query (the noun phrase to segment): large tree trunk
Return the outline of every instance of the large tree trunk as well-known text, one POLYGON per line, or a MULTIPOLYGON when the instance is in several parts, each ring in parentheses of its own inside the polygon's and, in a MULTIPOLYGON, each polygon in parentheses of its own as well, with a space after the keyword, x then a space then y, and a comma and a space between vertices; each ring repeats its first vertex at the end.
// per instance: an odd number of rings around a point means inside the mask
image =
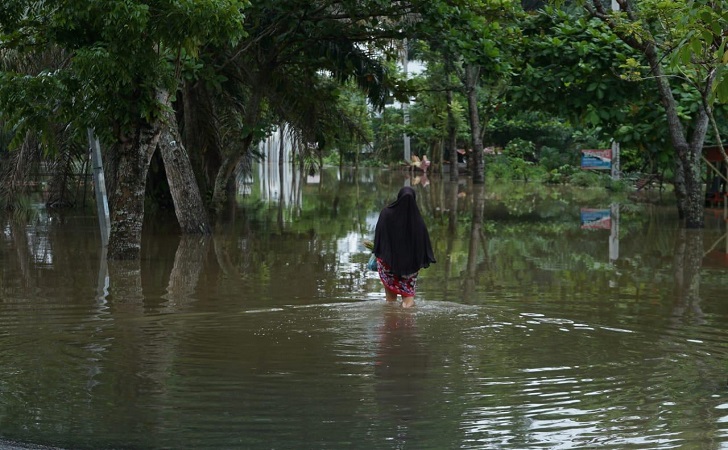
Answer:
POLYGON ((188 154, 182 143, 174 113, 166 113, 165 122, 162 127, 160 139, 158 144, 164 164, 168 182, 173 200, 176 215, 183 234, 209 234, 211 229, 208 217, 188 154))
POLYGON ((191 150, 190 159, 196 173, 200 175, 198 181, 198 186, 201 192, 210 192, 221 162, 220 154, 218 150, 219 144, 214 130, 217 126, 212 94, 206 89, 204 83, 185 83, 182 98, 183 110, 182 137, 185 148, 191 150))
POLYGON ((137 126, 133 136, 119 143, 116 158, 117 163, 114 192, 110 199, 110 219, 111 225, 108 248, 108 259, 136 259, 140 256, 142 223, 144 218, 144 198, 147 174, 152 154, 156 148, 160 135, 160 125, 159 121, 152 123, 142 121, 137 126))
POLYGON ((471 129, 473 182, 477 184, 481 184, 485 182, 484 167, 483 144, 482 139, 480 121, 478 109, 478 85, 480 73, 480 67, 475 65, 469 65, 465 67, 466 81, 466 90, 468 103, 469 115, 468 114, 471 129))
POLYGON ((677 160, 676 165, 677 180, 680 180, 680 174, 684 182, 684 196, 681 188, 676 186, 676 195, 678 203, 678 211, 684 211, 685 228, 702 228, 704 224, 704 200, 702 178, 700 173, 702 149, 708 126, 708 115, 702 104, 693 119, 694 126, 692 140, 688 143, 678 112, 677 102, 674 97, 668 80, 663 74, 658 54, 653 44, 648 44, 645 49, 645 55, 657 82, 661 101, 665 109, 671 140, 676 151, 677 160))
POLYGON ((685 182, 685 173, 681 158, 675 158, 675 172, 673 181, 673 185, 677 203, 678 216, 680 220, 685 220, 685 212, 684 208, 686 204, 687 194, 685 182))

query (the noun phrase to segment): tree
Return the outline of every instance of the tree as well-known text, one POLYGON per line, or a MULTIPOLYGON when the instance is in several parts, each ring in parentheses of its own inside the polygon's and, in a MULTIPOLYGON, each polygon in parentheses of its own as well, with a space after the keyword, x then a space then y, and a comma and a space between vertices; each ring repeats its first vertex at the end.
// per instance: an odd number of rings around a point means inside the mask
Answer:
MULTIPOLYGON (((726 33, 726 23, 723 10, 723 3, 703 0, 680 2, 643 1, 617 0, 621 11, 606 10, 600 0, 592 0, 583 4, 589 13, 604 22, 623 42, 641 53, 656 84, 659 97, 665 112, 670 138, 676 154, 676 176, 674 181, 679 213, 684 219, 686 228, 702 228, 704 221, 704 198, 702 176, 702 152, 717 89, 721 99, 728 88, 723 80, 726 33), (687 115, 680 105, 675 86, 680 84, 697 95, 699 99, 687 115)), ((627 66, 632 69, 639 69, 640 63, 633 59, 627 66)))
MULTIPOLYGON (((69 52, 66 64, 54 72, 42 71, 31 76, 5 71, 0 76, 0 108, 3 112, 3 119, 15 125, 19 134, 34 127, 42 129, 51 112, 61 115, 72 124, 77 133, 85 133, 86 127, 93 126, 113 151, 109 158, 115 162, 112 176, 116 183, 110 195, 111 223, 109 258, 127 259, 139 257, 144 209, 144 188, 150 160, 165 127, 175 125, 166 120, 186 64, 198 60, 199 49, 208 44, 236 43, 243 35, 243 0, 210 0, 191 2, 176 0, 153 2, 137 0, 121 0, 112 2, 7 0, 0 12, 1 47, 18 49, 25 52, 36 52, 48 46, 56 46, 69 52)), ((177 158, 176 162, 184 163, 183 158, 177 158)))
POLYGON ((251 146, 259 141, 272 124, 287 123, 299 131, 299 135, 308 143, 314 144, 326 135, 332 136, 330 124, 342 125, 337 107, 338 91, 342 83, 351 82, 366 93, 371 105, 381 108, 397 83, 382 61, 389 56, 385 48, 392 38, 401 36, 402 32, 397 25, 409 13, 409 2, 393 4, 379 2, 278 0, 252 2, 246 12, 245 38, 235 45, 211 49, 205 56, 214 73, 199 72, 199 78, 190 81, 185 91, 185 135, 188 142, 199 142, 205 148, 204 173, 211 188, 212 206, 217 212, 224 203, 233 173, 241 159, 250 154, 251 146), (222 146, 221 134, 235 132, 242 137, 233 146, 222 146))
MULTIPOLYGON (((482 128, 478 104, 481 75, 486 74, 492 84, 510 69, 510 63, 502 50, 508 49, 515 36, 515 28, 511 26, 518 3, 514 1, 504 0, 469 0, 465 1, 432 1, 424 3, 419 11, 421 18, 416 28, 415 34, 418 38, 426 40, 432 48, 440 52, 440 57, 445 63, 446 72, 457 74, 460 79, 460 88, 464 91, 468 104, 468 114, 473 160, 473 180, 477 183, 484 183, 484 170, 482 128)), ((452 143, 457 130, 451 130, 448 141, 452 143)), ((451 156, 452 168, 456 167, 455 149, 451 156)))

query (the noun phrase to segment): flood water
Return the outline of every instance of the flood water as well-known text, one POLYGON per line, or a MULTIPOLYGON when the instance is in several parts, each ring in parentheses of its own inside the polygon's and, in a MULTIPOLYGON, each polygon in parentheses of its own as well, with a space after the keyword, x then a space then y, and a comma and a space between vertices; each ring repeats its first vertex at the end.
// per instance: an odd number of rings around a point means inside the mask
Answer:
POLYGON ((671 200, 640 202, 598 190, 497 183, 480 188, 438 180, 407 179, 403 173, 371 170, 340 173, 330 169, 317 177, 267 176, 263 170, 240 185, 236 208, 210 238, 180 237, 165 212, 149 214, 140 262, 105 262, 93 213, 42 212, 27 225, 2 218, 0 243, 0 441, 78 449, 235 448, 375 448, 379 449, 526 448, 728 448, 728 267, 725 223, 718 212, 709 212, 705 231, 681 231, 671 200), (376 274, 365 269, 368 254, 361 241, 372 238, 378 212, 406 182, 414 184, 438 262, 420 273, 416 309, 387 304, 376 274))

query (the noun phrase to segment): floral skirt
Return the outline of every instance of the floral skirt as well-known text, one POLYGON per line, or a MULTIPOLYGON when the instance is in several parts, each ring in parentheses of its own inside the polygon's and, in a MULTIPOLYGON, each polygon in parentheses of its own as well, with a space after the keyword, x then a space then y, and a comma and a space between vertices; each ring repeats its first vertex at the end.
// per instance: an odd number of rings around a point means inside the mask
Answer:
POLYGON ((391 272, 390 267, 379 258, 377 258, 377 268, 379 276, 384 286, 389 290, 405 297, 414 297, 415 295, 418 272, 411 274, 402 276, 396 275, 391 272))

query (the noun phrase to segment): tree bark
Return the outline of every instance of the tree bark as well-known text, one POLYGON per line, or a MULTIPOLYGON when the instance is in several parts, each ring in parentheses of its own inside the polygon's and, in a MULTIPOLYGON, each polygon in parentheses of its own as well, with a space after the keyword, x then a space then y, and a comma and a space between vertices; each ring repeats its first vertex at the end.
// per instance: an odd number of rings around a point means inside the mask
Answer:
POLYGON ((447 129, 448 131, 447 146, 449 152, 450 166, 450 181, 457 181, 459 177, 457 150, 457 125, 452 108, 453 94, 451 90, 447 90, 446 94, 447 100, 447 129))
POLYGON ((211 205, 215 215, 219 215, 223 210, 227 197, 227 188, 235 169, 243 156, 248 152, 253 137, 250 133, 244 140, 243 147, 240 152, 235 152, 224 157, 216 175, 213 190, 213 195, 211 205))
POLYGON ((465 68, 466 82, 465 86, 466 90, 468 103, 469 115, 468 115, 471 129, 472 155, 473 184, 481 184, 485 183, 483 146, 478 108, 478 85, 480 74, 480 67, 475 65, 469 65, 465 68))
POLYGON ((216 127, 216 114, 211 93, 205 88, 204 83, 186 83, 183 88, 182 100, 183 108, 182 138, 186 149, 191 149, 190 160, 197 174, 199 174, 198 185, 201 192, 210 192, 221 161, 217 137, 214 131, 216 127))
POLYGON ((172 111, 165 115, 165 122, 161 129, 161 135, 158 145, 164 164, 168 182, 174 205, 176 215, 183 234, 211 234, 211 229, 209 220, 195 176, 188 153, 182 143, 176 119, 172 111))
POLYGON ((678 217, 681 221, 685 219, 685 207, 687 196, 683 164, 681 158, 675 158, 675 173, 673 179, 673 185, 676 198, 678 217))
POLYGON ((684 184, 684 196, 681 188, 676 189, 676 195, 678 203, 678 211, 684 211, 685 228, 702 228, 704 224, 704 201, 702 177, 700 173, 702 152, 703 145, 708 126, 708 116, 705 107, 701 104, 693 120, 694 128, 691 142, 688 141, 678 113, 678 107, 667 78, 663 74, 658 55, 653 43, 648 43, 645 49, 645 55, 657 82, 661 101, 665 110, 671 139, 677 155, 676 168, 677 180, 681 173, 684 184))
MULTIPOLYGON (((228 150, 224 155, 218 168, 213 186, 213 193, 211 203, 211 208, 215 215, 219 215, 223 210, 227 196, 227 188, 230 182, 235 169, 243 156, 245 156, 248 152, 253 140, 253 132, 249 132, 243 139, 240 148, 228 150)), ((249 129, 253 129, 258 121, 260 113, 260 106, 262 99, 262 95, 257 92, 251 99, 245 114, 244 123, 245 128, 249 129)))
POLYGON ((116 183, 110 201, 110 219, 111 225, 108 248, 108 258, 114 260, 135 259, 139 257, 141 248, 141 234, 144 215, 144 198, 147 174, 152 154, 157 146, 160 135, 160 124, 158 120, 153 123, 142 121, 137 125, 134 135, 130 138, 118 144, 117 151, 116 183))

